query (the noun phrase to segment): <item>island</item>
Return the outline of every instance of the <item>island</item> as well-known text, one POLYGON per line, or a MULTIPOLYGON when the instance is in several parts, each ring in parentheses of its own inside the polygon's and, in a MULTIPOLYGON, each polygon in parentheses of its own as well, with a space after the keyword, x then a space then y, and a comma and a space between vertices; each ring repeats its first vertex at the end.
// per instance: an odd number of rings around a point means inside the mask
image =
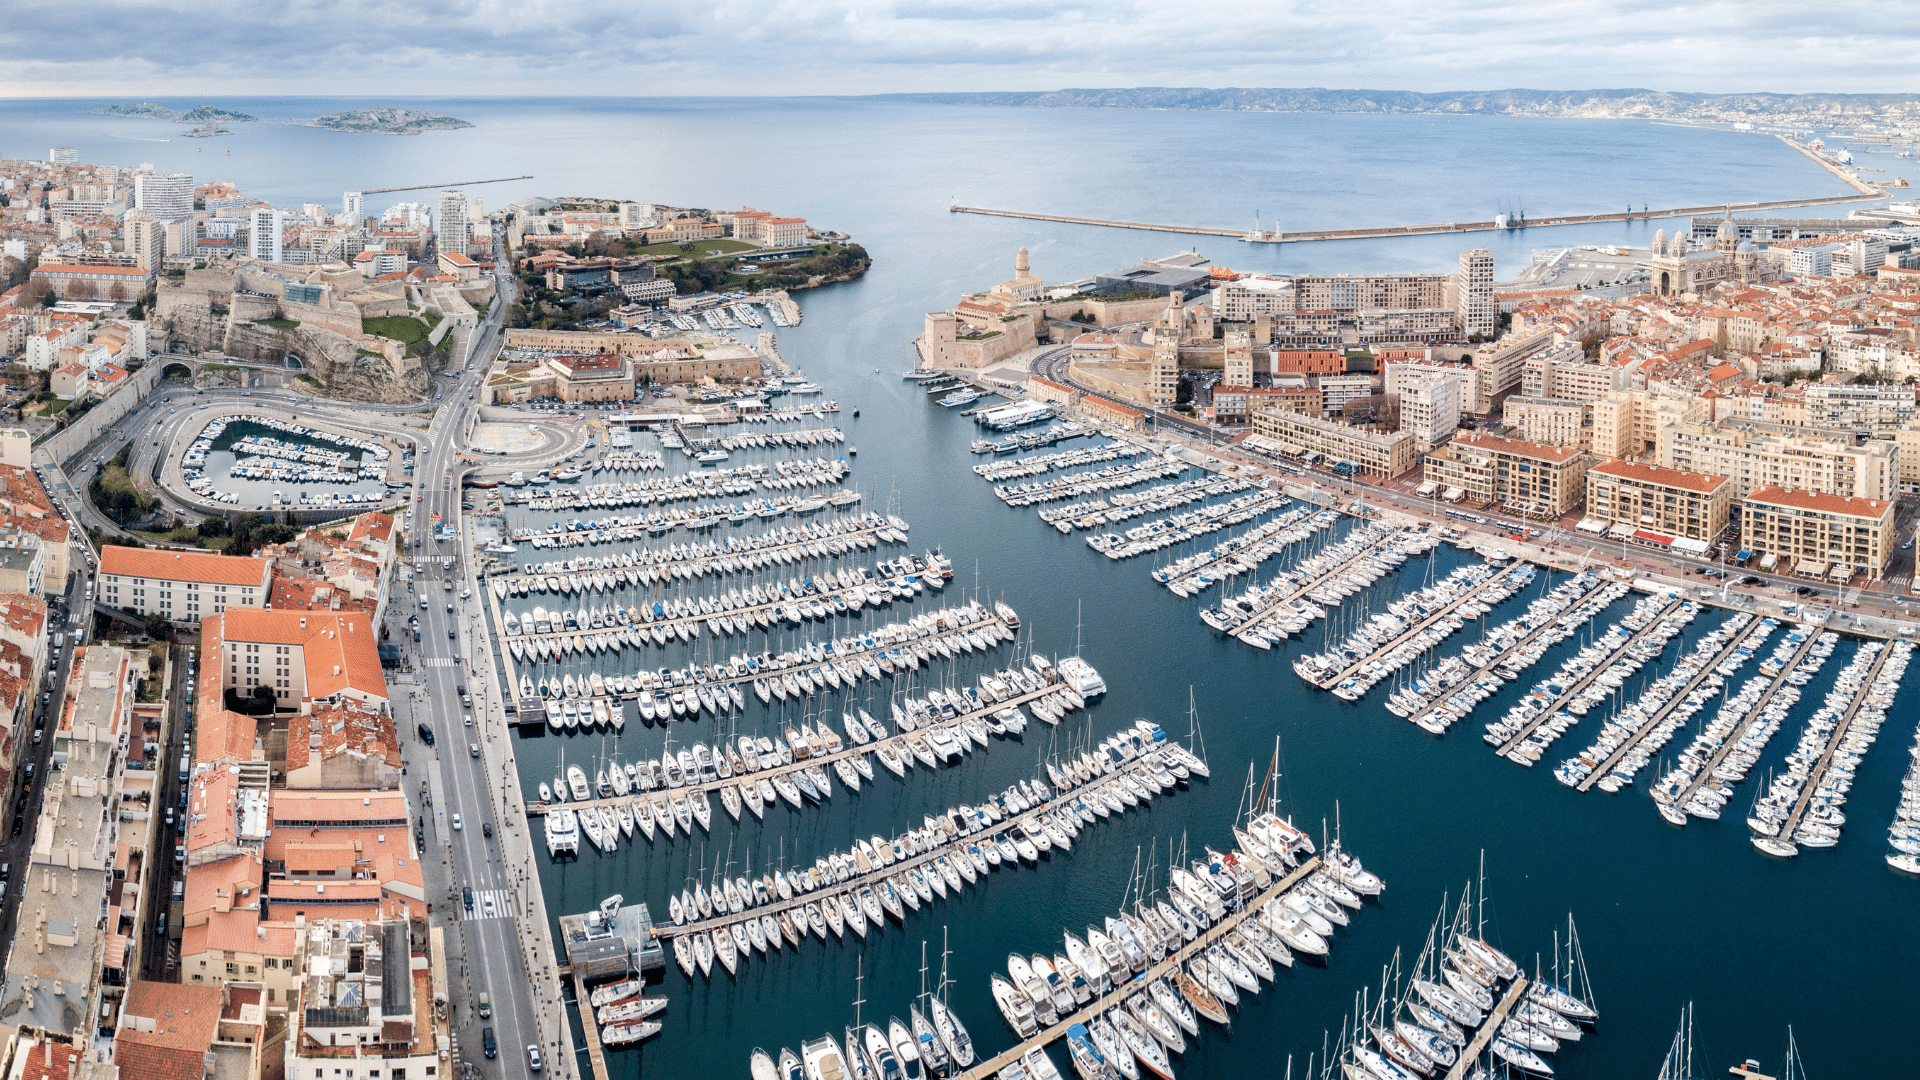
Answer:
POLYGON ((378 107, 361 109, 319 117, 307 122, 307 125, 343 132, 363 132, 408 135, 418 134, 423 131, 474 127, 470 122, 435 113, 392 107, 378 107))

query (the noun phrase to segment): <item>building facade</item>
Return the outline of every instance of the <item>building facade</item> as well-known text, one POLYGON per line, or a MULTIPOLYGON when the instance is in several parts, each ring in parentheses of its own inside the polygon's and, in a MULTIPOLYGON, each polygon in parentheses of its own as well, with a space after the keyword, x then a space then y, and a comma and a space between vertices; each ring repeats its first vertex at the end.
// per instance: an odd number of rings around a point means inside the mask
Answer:
POLYGON ((1875 500, 1892 499, 1898 491, 1900 446, 1894 440, 1862 440, 1845 433, 1770 428, 1758 424, 1721 421, 1717 423, 1681 423, 1662 426, 1658 434, 1658 464, 1668 468, 1730 477, 1739 498, 1760 487, 1776 487, 1875 500))
POLYGON ((108 545, 101 547, 99 574, 102 603, 143 615, 159 614, 174 621, 195 621, 233 607, 265 608, 270 590, 271 560, 134 548, 108 545))
POLYGON ((1761 557, 1772 555, 1782 562, 1781 570, 1807 576, 1827 576, 1835 565, 1878 580, 1892 556, 1897 536, 1894 501, 1839 496, 1768 486, 1751 490, 1741 502, 1741 543, 1761 557))
POLYGON ((1481 248, 1461 252, 1459 258, 1459 273, 1455 304, 1459 329, 1464 334, 1490 336, 1497 331, 1497 310, 1493 295, 1494 272, 1494 258, 1487 249, 1481 248))
POLYGON ((1591 466, 1586 473, 1586 516, 1609 524, 1626 523, 1636 528, 1711 543, 1728 527, 1733 504, 1733 487, 1727 478, 1688 473, 1652 465, 1608 460, 1591 466))
POLYGON ((1318 454, 1337 470, 1390 479, 1411 469, 1417 457, 1413 437, 1404 432, 1381 434, 1287 410, 1275 409, 1255 412, 1252 419, 1254 433, 1277 442, 1284 450, 1295 455, 1318 454))
POLYGON ((1463 497, 1482 504, 1502 506, 1522 515, 1539 518, 1557 517, 1575 508, 1583 500, 1587 457, 1581 451, 1472 432, 1461 435, 1426 457, 1424 479, 1462 492, 1463 497))
POLYGON ((1560 447, 1588 450, 1594 446, 1595 427, 1587 422, 1592 407, 1575 400, 1515 395, 1508 398, 1503 407, 1503 419, 1522 440, 1560 447))

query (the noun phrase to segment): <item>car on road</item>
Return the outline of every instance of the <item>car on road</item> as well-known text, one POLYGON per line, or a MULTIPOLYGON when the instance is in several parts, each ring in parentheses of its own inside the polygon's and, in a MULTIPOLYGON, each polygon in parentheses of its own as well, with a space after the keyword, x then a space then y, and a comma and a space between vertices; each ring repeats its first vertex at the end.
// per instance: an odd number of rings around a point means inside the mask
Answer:
POLYGON ((435 739, 433 731, 430 725, 424 722, 417 724, 417 730, 421 739, 429 745, 434 745, 435 739))
POLYGON ((490 838, 493 836, 493 827, 490 821, 483 822, 483 836, 490 838))
POLYGON ((538 1045, 529 1044, 526 1048, 529 1069, 534 1072, 539 1072, 544 1069, 538 1045))
POLYGON ((457 639, 457 633, 456 629, 450 627, 448 631, 448 638, 451 640, 457 639))
POLYGON ((492 1027, 483 1027, 482 1036, 483 1051, 486 1058, 492 1059, 497 1057, 497 1043, 492 1027))
POLYGON ((455 831, 463 831, 462 819, 458 813, 452 815, 452 829, 455 831))
POLYGON ((1811 587, 1802 586, 1796 588, 1794 591, 1796 595, 1806 596, 1813 595, 1814 591, 1811 587))
POLYGON ((476 758, 480 757, 480 749, 476 741, 475 743, 470 743, 470 756, 476 758))
POLYGON ((490 996, 489 992, 481 991, 478 996, 478 1004, 477 1011, 480 1018, 490 1018, 492 1012, 492 1008, 490 996))

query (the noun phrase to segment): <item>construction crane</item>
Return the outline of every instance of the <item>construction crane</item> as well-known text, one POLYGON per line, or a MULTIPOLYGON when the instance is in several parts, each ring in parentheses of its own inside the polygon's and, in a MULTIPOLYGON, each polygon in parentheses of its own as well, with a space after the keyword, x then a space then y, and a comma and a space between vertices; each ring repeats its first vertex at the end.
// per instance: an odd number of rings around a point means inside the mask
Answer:
POLYGON ((369 194, 431 189, 436 188, 448 189, 519 180, 532 179, 531 175, 513 177, 445 183, 426 184, 369 189, 362 189, 358 194, 369 194))

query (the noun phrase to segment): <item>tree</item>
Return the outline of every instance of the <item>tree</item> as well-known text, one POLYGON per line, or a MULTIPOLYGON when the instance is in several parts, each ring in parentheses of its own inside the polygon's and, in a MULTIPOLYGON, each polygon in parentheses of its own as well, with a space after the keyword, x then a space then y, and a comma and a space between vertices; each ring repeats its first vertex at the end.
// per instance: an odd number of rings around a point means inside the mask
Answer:
POLYGON ((277 698, 274 688, 263 684, 254 687, 251 694, 255 708, 261 712, 270 712, 275 706, 277 698))
POLYGON ((157 641, 171 640, 172 623, 166 616, 156 613, 145 617, 143 627, 148 636, 157 641))

